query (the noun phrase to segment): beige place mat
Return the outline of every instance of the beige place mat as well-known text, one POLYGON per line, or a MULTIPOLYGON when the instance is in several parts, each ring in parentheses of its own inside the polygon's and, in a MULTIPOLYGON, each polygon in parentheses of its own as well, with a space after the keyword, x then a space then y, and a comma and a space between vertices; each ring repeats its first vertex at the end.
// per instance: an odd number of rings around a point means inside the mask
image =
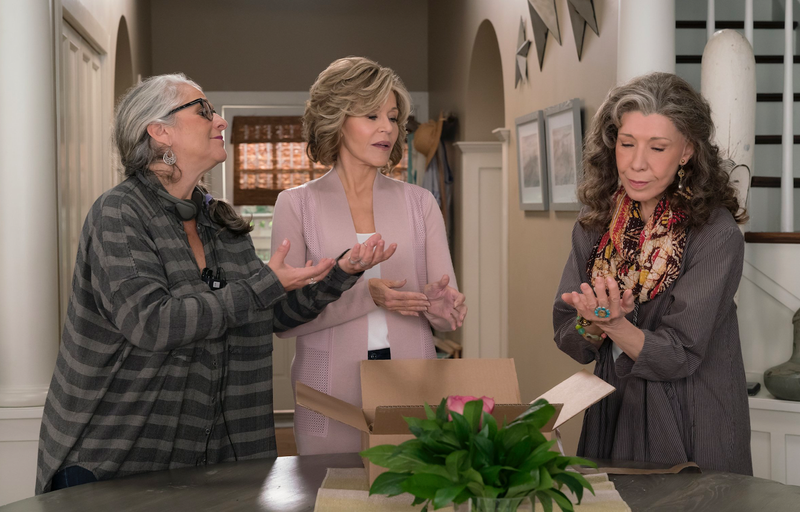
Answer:
MULTIPOLYGON (((406 512, 419 511, 421 506, 414 507, 410 505, 413 500, 413 496, 406 494, 390 498, 382 495, 369 496, 369 486, 364 468, 329 468, 321 487, 318 492, 314 512, 406 512)), ((574 512, 630 512, 630 508, 624 502, 605 473, 585 475, 595 490, 595 495, 585 491, 581 505, 575 505, 574 512)), ((574 504, 577 499, 565 486, 561 489, 574 504)), ((543 512, 542 504, 536 503, 535 512, 543 512)), ((453 506, 438 510, 444 512, 454 512, 453 506)))

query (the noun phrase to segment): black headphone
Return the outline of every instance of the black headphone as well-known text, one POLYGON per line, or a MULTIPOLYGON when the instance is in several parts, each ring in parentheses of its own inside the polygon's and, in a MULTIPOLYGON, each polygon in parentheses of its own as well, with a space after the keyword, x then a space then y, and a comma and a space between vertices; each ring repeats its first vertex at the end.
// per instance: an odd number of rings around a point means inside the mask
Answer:
POLYGON ((179 199, 173 196, 164 190, 159 188, 154 188, 158 196, 168 201, 173 204, 176 215, 183 221, 189 221, 197 217, 203 205, 205 195, 196 187, 193 192, 190 200, 179 199))

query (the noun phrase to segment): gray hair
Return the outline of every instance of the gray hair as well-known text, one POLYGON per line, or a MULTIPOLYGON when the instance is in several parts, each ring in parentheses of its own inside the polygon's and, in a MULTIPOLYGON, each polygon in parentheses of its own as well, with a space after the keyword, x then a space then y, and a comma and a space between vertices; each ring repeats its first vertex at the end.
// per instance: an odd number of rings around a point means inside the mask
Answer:
MULTIPOLYGON (((175 116, 168 113, 173 109, 180 106, 181 98, 180 86, 189 85, 202 92, 201 87, 182 73, 152 76, 130 89, 122 98, 116 110, 114 125, 114 140, 127 178, 133 176, 138 172, 149 172, 149 166, 163 156, 167 148, 153 140, 147 131, 147 127, 153 123, 160 123, 171 126, 175 124, 175 116)), ((212 220, 235 235, 245 235, 253 229, 249 221, 244 219, 226 201, 214 200, 208 206, 208 213, 212 220)), ((173 174, 158 173, 165 179, 173 179, 173 174)), ((204 194, 208 192, 203 184, 197 185, 204 194)))
POLYGON ((131 88, 121 99, 116 111, 113 136, 126 177, 133 176, 136 172, 148 169, 150 164, 162 157, 167 148, 156 143, 147 132, 147 126, 155 122, 173 126, 175 120, 174 115, 168 115, 169 111, 179 106, 181 99, 180 86, 188 85, 202 91, 199 85, 182 74, 168 74, 148 78, 141 83, 131 88))

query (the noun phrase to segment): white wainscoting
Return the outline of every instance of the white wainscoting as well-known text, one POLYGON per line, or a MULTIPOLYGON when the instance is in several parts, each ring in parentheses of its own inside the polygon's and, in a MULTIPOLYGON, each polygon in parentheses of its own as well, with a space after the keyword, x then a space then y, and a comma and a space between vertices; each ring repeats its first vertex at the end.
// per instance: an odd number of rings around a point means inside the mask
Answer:
POLYGON ((16 501, 32 497, 34 494, 39 433, 43 411, 43 407, 26 407, 24 408, 0 408, 0 506, 16 501))
POLYGON ((754 476, 773 480, 790 485, 800 485, 800 402, 780 400, 774 398, 762 389, 758 396, 749 398, 752 436, 751 442, 754 476))

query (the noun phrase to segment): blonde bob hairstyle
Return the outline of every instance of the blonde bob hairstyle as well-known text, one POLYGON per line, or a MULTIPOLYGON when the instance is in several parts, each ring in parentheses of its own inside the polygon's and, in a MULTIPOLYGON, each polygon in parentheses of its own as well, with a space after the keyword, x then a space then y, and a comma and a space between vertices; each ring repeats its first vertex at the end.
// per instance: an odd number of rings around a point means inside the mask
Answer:
POLYGON ((366 58, 360 57, 346 57, 335 61, 320 74, 310 90, 310 98, 306 102, 303 118, 303 136, 307 143, 306 151, 309 159, 327 166, 335 165, 340 149, 343 124, 348 116, 364 116, 376 112, 386 100, 390 93, 394 93, 399 113, 397 119, 399 134, 391 152, 387 167, 379 169, 383 173, 387 172, 401 161, 406 137, 406 125, 411 107, 410 95, 398 75, 392 70, 366 58))

